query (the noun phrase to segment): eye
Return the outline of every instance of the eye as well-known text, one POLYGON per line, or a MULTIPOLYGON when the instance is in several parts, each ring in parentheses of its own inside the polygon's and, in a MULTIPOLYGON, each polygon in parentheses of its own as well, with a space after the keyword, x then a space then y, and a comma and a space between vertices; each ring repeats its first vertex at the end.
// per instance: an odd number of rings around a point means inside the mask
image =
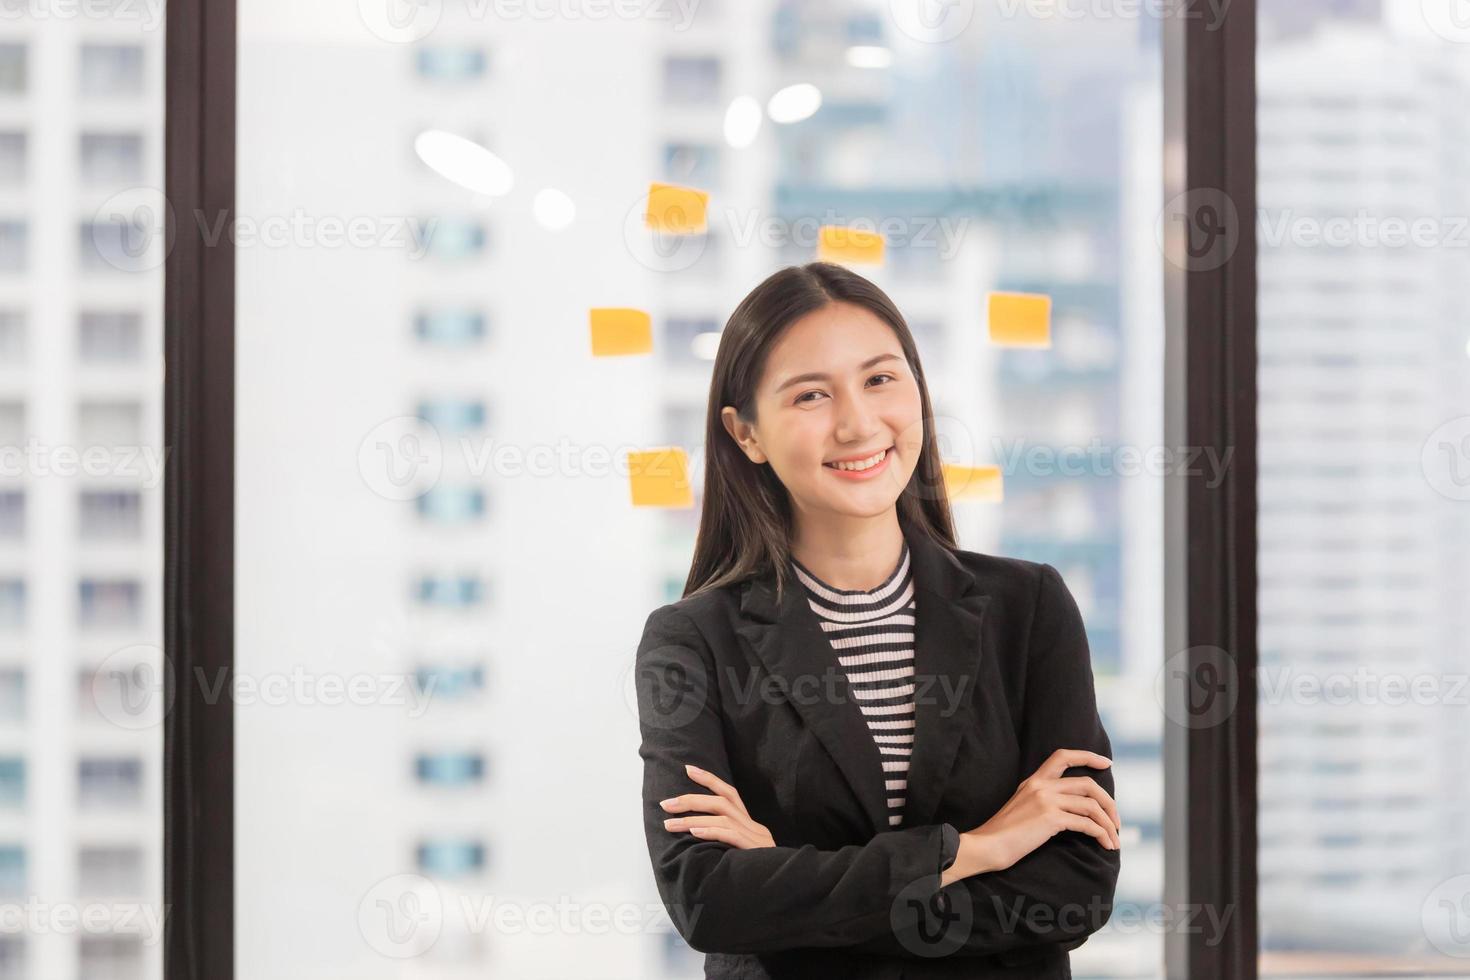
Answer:
MULTIPOLYGON (((809 401, 806 396, 814 394, 821 394, 821 392, 816 390, 810 390, 797 397, 794 403, 801 404, 809 401)), ((897 376, 887 373, 880 373, 869 379, 870 381, 879 378, 887 378, 891 381, 897 381, 897 376)))

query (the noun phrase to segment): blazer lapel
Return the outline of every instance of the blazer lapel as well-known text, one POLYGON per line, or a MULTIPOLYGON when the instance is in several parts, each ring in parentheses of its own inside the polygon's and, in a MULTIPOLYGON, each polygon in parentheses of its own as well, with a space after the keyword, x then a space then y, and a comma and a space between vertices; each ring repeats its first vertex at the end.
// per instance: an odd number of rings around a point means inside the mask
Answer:
MULTIPOLYGON (((977 593, 973 577, 946 548, 922 533, 906 531, 916 598, 915 670, 916 734, 907 780, 904 826, 926 824, 937 809, 962 727, 972 717, 964 706, 971 701, 978 674, 980 621, 990 596, 977 593)), ((791 693, 791 703, 826 748, 864 808, 871 833, 890 830, 882 758, 857 701, 850 696, 846 677, 798 581, 790 581, 778 605, 773 569, 744 583, 740 608, 745 621, 735 631, 748 640, 768 671, 791 693)))

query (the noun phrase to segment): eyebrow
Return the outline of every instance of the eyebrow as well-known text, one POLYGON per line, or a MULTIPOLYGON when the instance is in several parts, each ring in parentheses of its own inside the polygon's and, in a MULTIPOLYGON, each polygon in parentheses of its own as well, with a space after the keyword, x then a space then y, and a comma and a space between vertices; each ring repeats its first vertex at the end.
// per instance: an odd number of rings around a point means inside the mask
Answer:
MULTIPOLYGON (((789 378, 776 388, 774 392, 779 392, 793 385, 809 381, 825 381, 830 380, 830 375, 819 372, 810 372, 789 378)), ((866 370, 879 363, 889 360, 903 360, 898 355, 891 353, 884 353, 871 358, 860 365, 858 370, 866 370)))

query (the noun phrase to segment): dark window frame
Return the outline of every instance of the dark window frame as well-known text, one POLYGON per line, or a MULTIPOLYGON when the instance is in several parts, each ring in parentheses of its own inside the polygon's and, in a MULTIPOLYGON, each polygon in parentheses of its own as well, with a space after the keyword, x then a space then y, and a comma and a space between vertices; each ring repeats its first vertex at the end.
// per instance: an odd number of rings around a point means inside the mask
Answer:
MULTIPOLYGON (((1186 270, 1166 264, 1166 444, 1234 452, 1224 480, 1217 488, 1178 474, 1165 480, 1166 638, 1169 651, 1215 646, 1227 652, 1237 679, 1237 706, 1221 724, 1200 729, 1166 725, 1166 902, 1174 909, 1206 904, 1234 909, 1222 942, 1201 932, 1172 930, 1164 937, 1168 977, 1256 979, 1258 968, 1255 697, 1256 637, 1256 317, 1255 2, 1238 0, 1214 30, 1201 18, 1168 17, 1163 29, 1165 140, 1180 151, 1167 171, 1160 205, 1194 188, 1220 188, 1247 219, 1232 258, 1217 269, 1186 270)), ((164 732, 166 980, 232 980, 234 973, 233 711, 229 697, 209 704, 202 685, 186 682, 197 673, 228 678, 234 662, 234 250, 228 235, 206 248, 194 220, 181 220, 165 266, 165 442, 169 450, 165 487, 165 655, 173 701, 164 732)), ((166 9, 165 195, 179 216, 233 214, 235 204, 236 0, 171 0, 166 9)))

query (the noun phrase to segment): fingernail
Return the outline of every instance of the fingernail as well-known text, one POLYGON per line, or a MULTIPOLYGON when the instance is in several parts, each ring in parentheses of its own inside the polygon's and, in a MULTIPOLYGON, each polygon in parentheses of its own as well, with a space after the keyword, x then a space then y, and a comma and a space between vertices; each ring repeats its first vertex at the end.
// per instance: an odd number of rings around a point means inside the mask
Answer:
POLYGON ((702 835, 708 832, 708 828, 702 827, 689 828, 692 833, 702 835))
POLYGON ((692 774, 702 773, 705 771, 691 764, 686 764, 686 771, 692 774))
POLYGON ((675 798, 663 799, 665 800, 660 801, 659 805, 666 808, 670 806, 675 802, 675 798))

